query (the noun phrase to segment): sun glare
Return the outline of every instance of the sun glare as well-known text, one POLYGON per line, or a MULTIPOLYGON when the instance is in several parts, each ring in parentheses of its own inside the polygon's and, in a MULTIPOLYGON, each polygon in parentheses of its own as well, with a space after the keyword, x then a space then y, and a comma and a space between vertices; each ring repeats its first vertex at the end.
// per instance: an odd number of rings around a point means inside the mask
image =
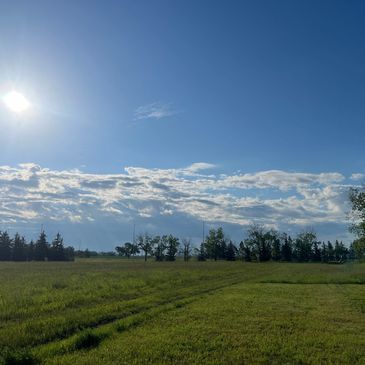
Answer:
POLYGON ((21 113, 25 111, 30 107, 30 103, 24 95, 16 91, 11 91, 4 96, 3 100, 8 109, 16 113, 21 113))

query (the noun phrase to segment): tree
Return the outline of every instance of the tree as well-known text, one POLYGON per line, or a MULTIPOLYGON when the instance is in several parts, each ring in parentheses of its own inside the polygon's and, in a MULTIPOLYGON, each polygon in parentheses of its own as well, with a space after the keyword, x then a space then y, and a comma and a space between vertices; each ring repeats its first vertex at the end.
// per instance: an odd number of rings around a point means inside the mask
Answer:
POLYGON ((265 232, 264 227, 257 225, 252 225, 247 232, 248 236, 245 240, 245 244, 249 247, 252 254, 252 257, 259 261, 267 261, 271 259, 271 242, 274 236, 274 232, 272 231, 265 232))
POLYGON ((303 232, 297 235, 297 238, 295 239, 294 246, 294 252, 296 260, 300 262, 306 262, 311 260, 312 256, 312 248, 314 244, 316 241, 316 235, 313 231, 309 231, 307 232, 303 232))
POLYGON ((292 261, 293 242, 291 237, 284 234, 283 239, 284 242, 283 243, 281 247, 281 259, 284 261, 292 261))
POLYGON ((327 262, 329 261, 328 250, 327 246, 324 241, 323 243, 322 241, 321 251, 320 249, 321 253, 321 262, 327 262))
POLYGON ((189 239, 184 238, 182 241, 183 249, 182 247, 182 252, 184 257, 184 261, 186 262, 189 261, 189 260, 191 256, 191 250, 192 252, 191 245, 191 240, 189 239))
POLYGON ((12 258, 12 241, 7 231, 3 231, 5 232, 0 232, 0 260, 3 261, 10 261, 12 258))
POLYGON ((352 243, 352 249, 354 253, 355 258, 360 260, 365 259, 365 238, 359 238, 352 243))
POLYGON ((153 253, 153 241, 151 237, 146 233, 143 235, 138 235, 137 238, 137 245, 140 250, 143 251, 144 255, 144 260, 147 261, 148 255, 152 255, 153 253))
POLYGON ((217 260, 218 256, 218 242, 217 233, 215 229, 210 229, 207 238, 206 236, 204 247, 205 245, 205 251, 207 258, 217 260))
POLYGON ((360 238, 365 237, 365 185, 361 188, 351 188, 350 190, 349 197, 352 209, 352 215, 351 217, 353 222, 350 228, 350 230, 354 233, 360 238))
POLYGON ((337 261, 342 262, 346 260, 348 254, 348 250, 347 249, 342 242, 343 241, 339 242, 338 240, 335 241, 334 252, 334 259, 337 261))
POLYGON ((34 259, 37 261, 43 261, 47 259, 48 259, 48 254, 49 248, 46 235, 44 231, 42 231, 35 245, 34 254, 34 259))
POLYGON ((226 255, 225 253, 226 259, 226 260, 231 261, 235 261, 237 249, 235 245, 231 242, 233 241, 229 241, 229 244, 227 246, 226 255))
POLYGON ((329 240, 327 243, 327 262, 329 261, 333 261, 334 259, 334 249, 332 244, 329 240))
POLYGON ((51 246, 49 250, 49 259, 55 261, 63 261, 66 259, 65 255, 65 251, 63 243, 63 239, 60 233, 58 232, 56 236, 52 242, 51 246))
POLYGON ((20 237, 20 236, 17 232, 14 237, 13 252, 13 260, 16 261, 26 261, 27 256, 26 253, 26 245, 24 237, 20 237))
POLYGON ((153 245, 154 249, 153 250, 156 261, 162 261, 165 259, 165 255, 168 244, 168 237, 165 235, 161 237, 159 236, 155 236, 153 239, 153 245))
POLYGON ((27 244, 26 252, 27 256, 27 260, 30 261, 34 260, 34 257, 35 245, 33 240, 32 239, 28 245, 27 244))
POLYGON ((197 260, 200 261, 206 261, 207 256, 205 247, 205 243, 203 242, 202 241, 199 248, 195 248, 195 250, 197 254, 197 260))
POLYGON ((118 255, 127 257, 128 258, 135 255, 139 253, 139 250, 137 245, 129 242, 127 242, 123 244, 125 245, 119 246, 118 246, 114 249, 117 251, 118 255))
POLYGON ((169 261, 175 261, 177 252, 178 252, 179 246, 180 245, 179 238, 175 237, 174 236, 170 234, 167 238, 167 245, 166 260, 169 261))
POLYGON ((312 255, 311 260, 315 262, 317 262, 321 261, 321 251, 319 247, 319 243, 321 243, 316 241, 313 244, 312 255))
POLYGON ((281 245, 279 236, 277 232, 274 232, 274 235, 273 233, 271 239, 272 245, 271 254, 272 260, 276 261, 280 261, 281 259, 281 245))

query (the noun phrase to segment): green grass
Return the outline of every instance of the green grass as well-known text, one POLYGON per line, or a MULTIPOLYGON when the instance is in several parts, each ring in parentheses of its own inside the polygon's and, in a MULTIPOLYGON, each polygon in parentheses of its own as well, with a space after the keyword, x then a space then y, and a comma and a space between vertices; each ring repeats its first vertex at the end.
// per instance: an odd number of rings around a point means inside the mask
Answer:
POLYGON ((16 357, 28 359, 30 363, 61 364, 283 364, 365 364, 365 275, 365 264, 328 265, 322 264, 287 264, 281 263, 253 264, 238 262, 175 262, 171 263, 143 262, 139 260, 85 260, 65 263, 0 263, 0 354, 0 363, 16 357))

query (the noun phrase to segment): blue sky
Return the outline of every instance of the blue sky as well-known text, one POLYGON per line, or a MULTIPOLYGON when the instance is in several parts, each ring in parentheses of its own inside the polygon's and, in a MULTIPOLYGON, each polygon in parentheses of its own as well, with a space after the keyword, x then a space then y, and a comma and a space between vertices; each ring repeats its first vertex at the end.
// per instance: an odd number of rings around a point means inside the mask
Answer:
POLYGON ((42 222, 53 233, 60 229, 71 243, 76 241, 97 249, 112 248, 116 243, 130 238, 132 222, 137 222, 137 229, 154 233, 166 231, 199 239, 202 219, 212 226, 222 224, 236 241, 243 236, 248 224, 255 222, 295 232, 308 227, 315 227, 321 237, 349 239, 346 229, 346 193, 348 186, 362 181, 365 132, 364 119, 365 69, 364 24, 365 3, 358 1, 31 1, 0 2, 0 95, 14 89, 24 94, 32 104, 30 109, 20 115, 12 113, 2 104, 0 108, 0 223, 2 229, 19 230, 33 236, 42 222), (132 182, 128 191, 126 182, 129 178, 132 182), (99 186, 87 185, 88 179, 99 186))

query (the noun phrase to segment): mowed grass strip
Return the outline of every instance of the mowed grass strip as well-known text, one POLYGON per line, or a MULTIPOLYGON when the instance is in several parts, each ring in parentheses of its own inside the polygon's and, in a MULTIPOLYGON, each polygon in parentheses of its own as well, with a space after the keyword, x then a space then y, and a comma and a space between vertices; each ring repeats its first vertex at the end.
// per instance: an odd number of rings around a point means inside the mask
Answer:
POLYGON ((183 307, 160 313, 141 325, 119 333, 115 332, 95 349, 69 353, 58 356, 44 357, 44 363, 49 364, 286 364, 363 364, 365 360, 365 316, 357 305, 352 305, 348 298, 365 298, 365 287, 361 285, 341 285, 341 291, 336 284, 291 284, 259 284, 246 283, 231 286, 212 293, 183 307))

